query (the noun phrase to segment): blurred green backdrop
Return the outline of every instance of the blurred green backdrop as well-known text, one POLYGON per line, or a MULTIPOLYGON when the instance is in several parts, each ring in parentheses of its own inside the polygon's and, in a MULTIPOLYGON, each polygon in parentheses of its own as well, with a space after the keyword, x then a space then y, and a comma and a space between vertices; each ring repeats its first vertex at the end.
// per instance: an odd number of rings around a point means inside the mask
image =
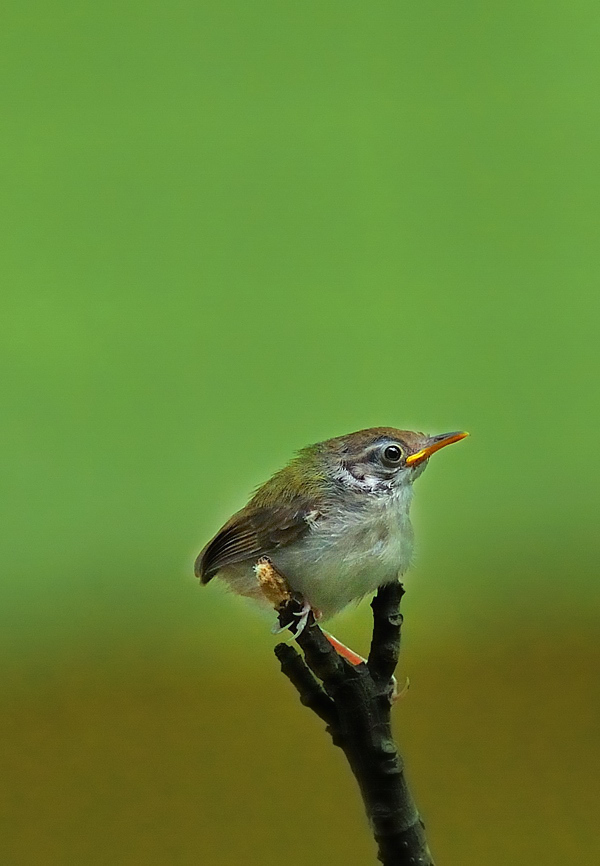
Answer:
MULTIPOLYGON (((597 383, 600 10, 591 2, 394 3, 388 2, 46 2, 6 2, 0 15, 2 78, 2 394, 3 578, 0 585, 1 807, 0 861, 4 864, 327 864, 341 866, 375 862, 353 781, 316 720, 303 710, 276 668, 268 622, 214 584, 201 592, 191 574, 194 554, 249 492, 303 444, 370 425, 470 430, 472 439, 434 458, 417 491, 418 560, 408 584, 403 672, 412 678, 410 697, 394 711, 410 774, 439 865, 598 863, 599 656, 597 383)), ((367 646, 370 610, 364 605, 340 618, 335 631, 358 648, 367 646)))

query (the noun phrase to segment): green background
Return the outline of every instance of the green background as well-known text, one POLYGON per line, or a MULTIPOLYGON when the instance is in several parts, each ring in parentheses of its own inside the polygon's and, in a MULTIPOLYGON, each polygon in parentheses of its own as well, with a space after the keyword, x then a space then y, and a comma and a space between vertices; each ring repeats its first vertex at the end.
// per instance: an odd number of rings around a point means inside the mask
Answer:
MULTIPOLYGON (((411 692, 394 711, 409 774, 439 865, 598 863, 599 731, 598 430, 600 12, 593 2, 229 2, 17 2, 0 12, 2 367, 1 451, 3 564, 0 588, 0 861, 4 864, 265 864, 351 866, 375 861, 353 780, 316 719, 303 709, 276 667, 269 621, 214 583, 201 591, 191 573, 196 552, 253 488, 306 443, 372 425, 471 432, 471 438, 435 457, 418 485, 415 512, 419 557, 407 583, 405 641, 400 674, 411 676, 411 692)), ((337 635, 360 650, 368 646, 369 610, 365 603, 333 624, 337 635)))

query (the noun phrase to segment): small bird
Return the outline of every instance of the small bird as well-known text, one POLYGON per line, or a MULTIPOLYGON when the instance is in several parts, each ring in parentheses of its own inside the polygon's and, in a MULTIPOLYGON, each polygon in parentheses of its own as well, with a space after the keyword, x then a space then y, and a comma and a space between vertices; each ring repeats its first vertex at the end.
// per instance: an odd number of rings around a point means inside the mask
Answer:
POLYGON ((307 609, 324 618, 332 616, 354 601, 399 578, 409 567, 413 553, 413 533, 410 516, 414 480, 423 472, 432 453, 466 437, 465 431, 431 436, 418 432, 379 427, 358 431, 303 448, 291 462, 260 487, 245 507, 232 516, 200 553, 195 564, 195 573, 205 585, 217 574, 238 594, 265 602, 255 571, 257 560, 267 556, 292 590, 303 598, 307 609))

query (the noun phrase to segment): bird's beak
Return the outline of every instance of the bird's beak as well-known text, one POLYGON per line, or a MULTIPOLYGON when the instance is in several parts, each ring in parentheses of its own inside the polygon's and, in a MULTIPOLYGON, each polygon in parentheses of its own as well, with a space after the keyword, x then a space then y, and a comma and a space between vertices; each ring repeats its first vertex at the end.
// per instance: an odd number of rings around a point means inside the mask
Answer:
POLYGON ((430 437, 426 446, 420 450, 406 458, 405 463, 406 466, 414 466, 419 464, 428 459, 432 454, 448 445, 452 444, 461 440, 470 435, 466 432, 452 432, 430 437))

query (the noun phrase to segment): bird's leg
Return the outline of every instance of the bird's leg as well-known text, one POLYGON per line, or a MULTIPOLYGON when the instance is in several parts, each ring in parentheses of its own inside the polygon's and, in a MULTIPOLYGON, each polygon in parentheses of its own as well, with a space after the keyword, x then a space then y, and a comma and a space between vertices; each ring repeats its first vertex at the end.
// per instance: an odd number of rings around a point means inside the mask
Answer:
POLYGON ((277 622, 273 625, 271 630, 273 634, 278 634, 289 628, 296 637, 302 631, 306 624, 310 611, 310 605, 301 597, 293 593, 285 577, 277 571, 269 557, 264 556, 259 559, 254 567, 258 583, 264 596, 275 609, 278 615, 277 622))
POLYGON ((366 659, 342 643, 332 635, 323 629, 322 630, 327 639, 341 656, 354 665, 366 663, 366 659))
POLYGON ((287 629, 289 629, 295 639, 306 627, 311 611, 316 621, 321 618, 321 612, 312 608, 309 602, 300 595, 292 591, 284 575, 278 572, 269 558, 265 556, 259 559, 254 568, 258 582, 265 598, 274 606, 278 614, 277 622, 272 626, 272 633, 278 634, 287 629))
MULTIPOLYGON (((366 664, 366 659, 361 656, 350 648, 345 645, 332 635, 323 629, 323 633, 335 649, 337 653, 353 665, 366 664)), ((393 690, 391 698, 393 702, 401 699, 405 697, 409 688, 409 680, 407 678, 402 688, 399 690, 397 678, 392 675, 393 690)))

